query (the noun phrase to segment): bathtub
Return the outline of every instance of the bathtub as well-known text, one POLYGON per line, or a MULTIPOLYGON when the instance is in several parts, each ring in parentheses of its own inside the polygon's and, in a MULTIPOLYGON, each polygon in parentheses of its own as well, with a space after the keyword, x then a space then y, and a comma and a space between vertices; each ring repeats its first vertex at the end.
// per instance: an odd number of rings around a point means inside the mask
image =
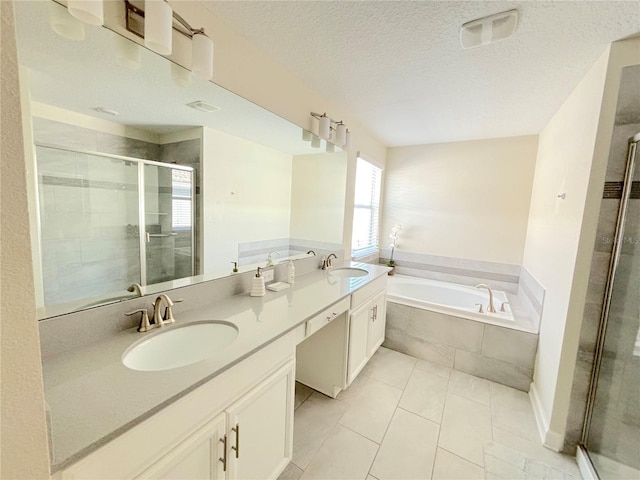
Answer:
POLYGON ((527 392, 532 379, 538 336, 526 315, 522 315, 519 305, 515 319, 509 304, 505 306, 505 312, 499 311, 502 304, 509 300, 503 291, 493 291, 497 313, 486 313, 489 296, 487 290, 456 284, 400 275, 388 277, 385 341, 382 346, 434 363, 509 386, 527 392), (484 313, 478 313, 478 303, 483 305, 484 313))
POLYGON ((428 279, 398 275, 389 277, 387 292, 387 300, 391 302, 421 309, 510 328, 515 328, 515 321, 509 305, 505 305, 505 312, 499 312, 500 308, 508 299, 505 292, 493 290, 494 303, 497 313, 488 313, 489 294, 486 288, 480 289, 473 287, 428 279), (483 305, 484 313, 479 313, 479 304, 483 305))

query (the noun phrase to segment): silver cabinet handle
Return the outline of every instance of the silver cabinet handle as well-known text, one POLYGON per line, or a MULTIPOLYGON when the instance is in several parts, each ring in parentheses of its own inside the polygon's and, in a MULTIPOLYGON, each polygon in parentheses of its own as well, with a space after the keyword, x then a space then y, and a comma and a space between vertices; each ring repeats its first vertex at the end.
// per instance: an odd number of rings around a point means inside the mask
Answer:
POLYGON ((235 450, 235 457, 239 459, 239 445, 240 441, 239 424, 235 424, 237 425, 231 430, 234 431, 236 436, 235 441, 235 446, 231 446, 232 450, 235 450))
POLYGON ((225 434, 223 438, 219 439, 219 442, 223 443, 223 450, 224 448, 223 457, 219 457, 219 461, 223 463, 223 471, 226 472, 227 470, 227 435, 225 434))

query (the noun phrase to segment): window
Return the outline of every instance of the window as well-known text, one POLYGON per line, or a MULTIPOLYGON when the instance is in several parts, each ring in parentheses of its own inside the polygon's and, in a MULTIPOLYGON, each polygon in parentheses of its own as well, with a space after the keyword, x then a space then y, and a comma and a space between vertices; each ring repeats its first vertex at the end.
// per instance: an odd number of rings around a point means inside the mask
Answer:
POLYGON ((381 176, 382 170, 362 158, 357 158, 353 228, 352 245, 352 257, 360 257, 375 253, 378 247, 378 226, 381 176))
POLYGON ((191 229, 192 219, 192 203, 191 199, 192 185, 192 173, 188 171, 173 169, 172 174, 172 229, 191 229))

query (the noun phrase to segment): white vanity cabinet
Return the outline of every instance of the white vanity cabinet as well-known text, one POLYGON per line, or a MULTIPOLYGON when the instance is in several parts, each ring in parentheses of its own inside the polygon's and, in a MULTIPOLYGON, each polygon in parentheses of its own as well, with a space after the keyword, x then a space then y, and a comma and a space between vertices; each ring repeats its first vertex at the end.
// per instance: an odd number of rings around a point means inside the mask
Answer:
POLYGON ((270 377, 265 382, 227 409, 228 427, 226 461, 228 474, 227 478, 231 480, 240 479, 251 479, 260 480, 277 478, 292 458, 294 394, 294 376, 295 364, 291 362, 270 377))
POLYGON ((349 319, 349 338, 347 384, 351 384, 384 340, 386 320, 386 276, 378 278, 352 294, 351 301, 351 311, 349 319))
POLYGON ((384 341, 385 336, 386 318, 386 290, 381 292, 380 292, 372 299, 371 314, 369 318, 369 322, 367 340, 368 357, 371 357, 381 345, 384 341))
POLYGON ((168 453, 136 478, 142 480, 152 479, 215 480, 225 479, 225 466, 223 465, 225 448, 224 438, 226 434, 226 415, 222 412, 212 420, 206 423, 199 430, 168 453))
POLYGON ((129 430, 65 470, 54 474, 54 480, 114 479, 247 480, 276 479, 292 458, 295 373, 295 334, 292 332, 277 340, 129 430))

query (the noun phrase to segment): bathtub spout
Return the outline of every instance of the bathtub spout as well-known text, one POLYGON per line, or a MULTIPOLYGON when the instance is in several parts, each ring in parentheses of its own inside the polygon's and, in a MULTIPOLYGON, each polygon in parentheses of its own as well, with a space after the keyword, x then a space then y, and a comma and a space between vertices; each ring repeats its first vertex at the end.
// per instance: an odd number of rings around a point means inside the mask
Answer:
POLYGON ((488 290, 489 294, 489 303, 487 308, 487 312, 492 313, 496 313, 496 310, 494 306, 493 298, 493 294, 492 290, 488 285, 484 284, 480 284, 476 285, 476 288, 485 288, 488 290))

